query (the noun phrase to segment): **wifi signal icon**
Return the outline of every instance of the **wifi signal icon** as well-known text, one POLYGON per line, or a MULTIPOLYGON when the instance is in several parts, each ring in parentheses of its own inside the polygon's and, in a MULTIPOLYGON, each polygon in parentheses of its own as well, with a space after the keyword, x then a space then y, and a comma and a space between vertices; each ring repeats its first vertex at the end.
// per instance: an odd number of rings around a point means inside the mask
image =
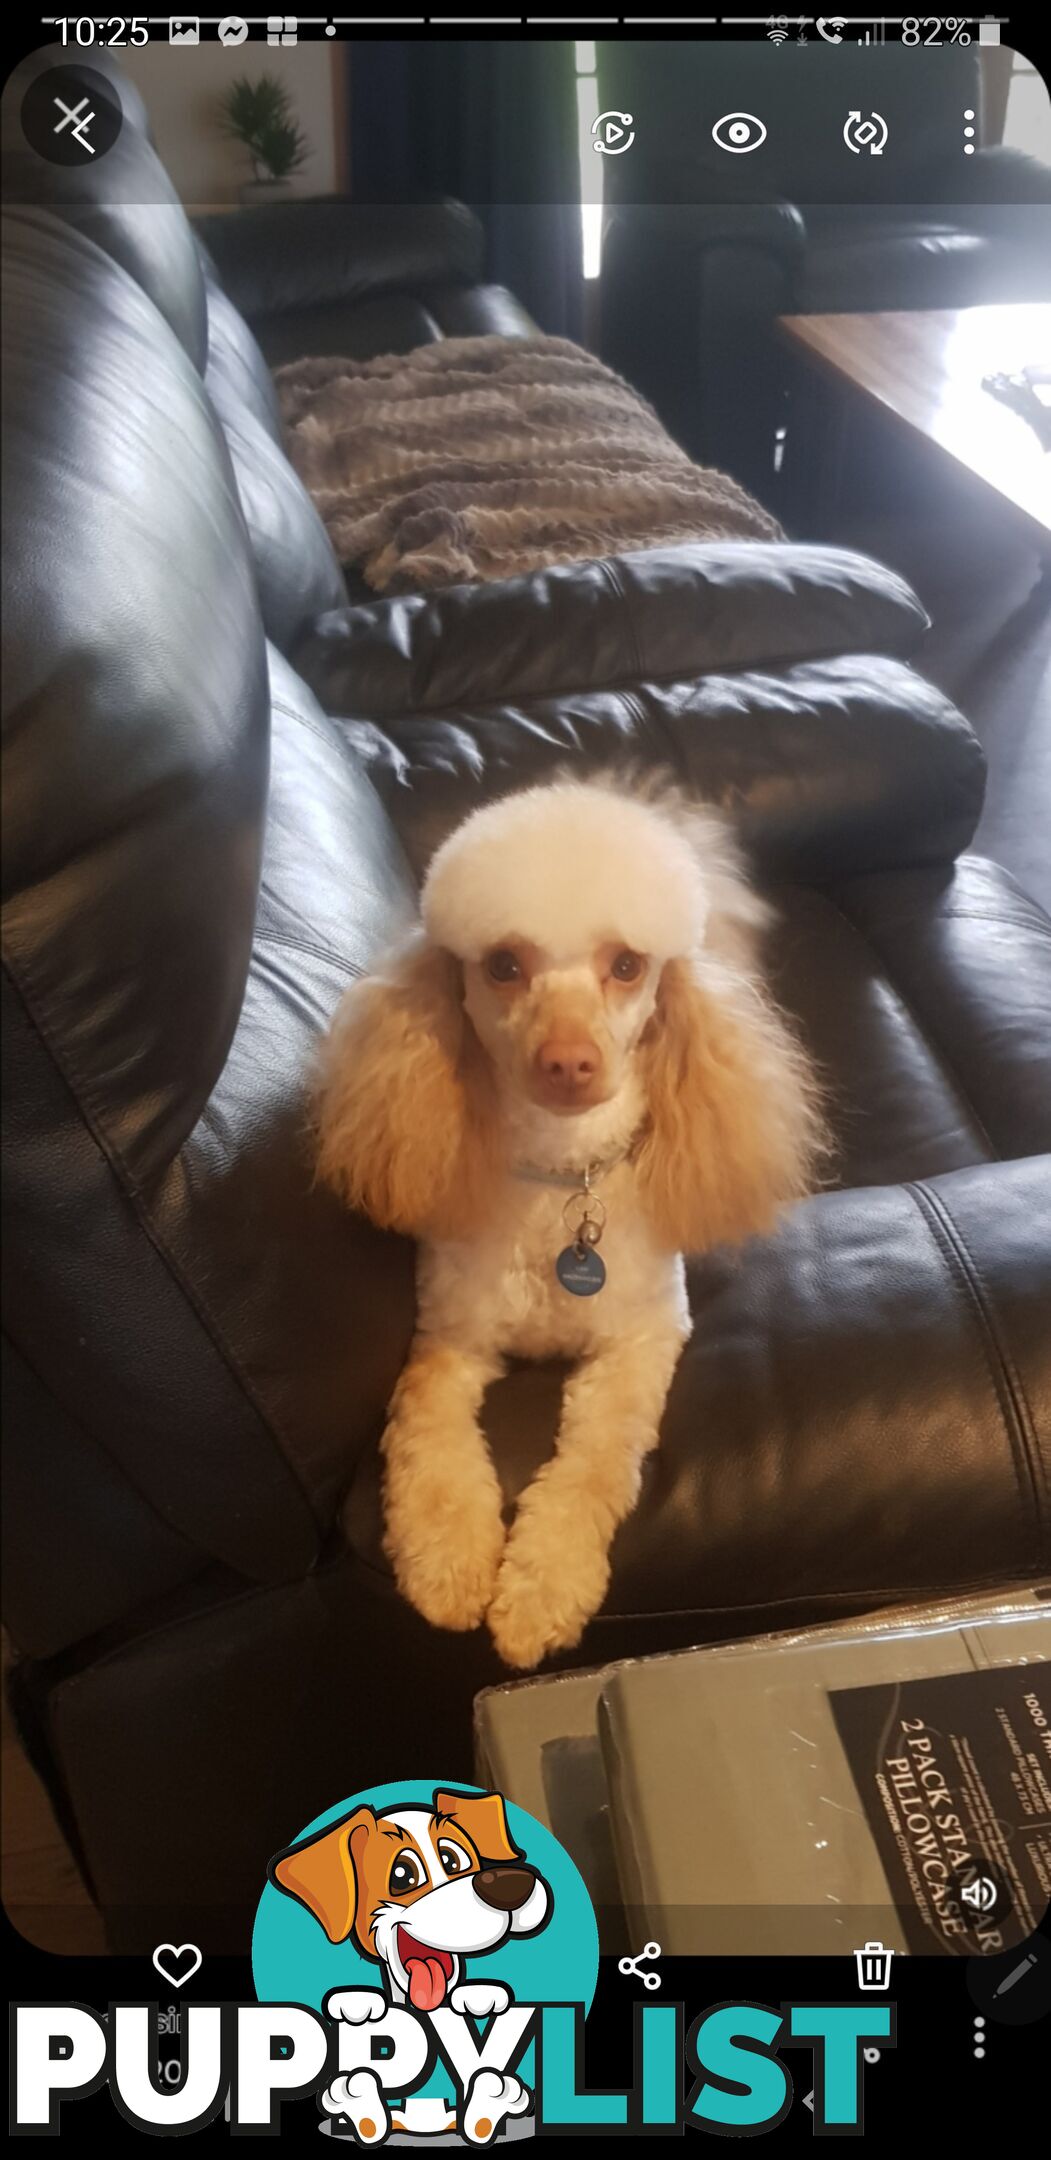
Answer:
POLYGON ((788 18, 783 16, 770 18, 770 26, 767 33, 769 40, 776 43, 784 42, 788 36, 788 18))

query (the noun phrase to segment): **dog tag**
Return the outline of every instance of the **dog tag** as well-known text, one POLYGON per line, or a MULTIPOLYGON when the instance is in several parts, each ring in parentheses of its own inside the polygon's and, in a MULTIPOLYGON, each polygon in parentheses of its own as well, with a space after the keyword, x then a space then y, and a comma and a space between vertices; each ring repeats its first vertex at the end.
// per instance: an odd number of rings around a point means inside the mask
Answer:
POLYGON ((597 1251, 578 1240, 560 1253, 556 1261, 556 1273, 563 1288, 575 1297, 590 1297, 602 1290, 606 1280, 606 1268, 597 1251))

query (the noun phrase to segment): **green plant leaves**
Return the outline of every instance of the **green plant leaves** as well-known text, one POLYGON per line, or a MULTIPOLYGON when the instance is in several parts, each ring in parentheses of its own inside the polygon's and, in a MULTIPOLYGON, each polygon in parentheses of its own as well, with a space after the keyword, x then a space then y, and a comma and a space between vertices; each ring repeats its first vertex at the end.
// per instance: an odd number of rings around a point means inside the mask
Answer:
POLYGON ((225 133, 244 144, 252 158, 257 174, 264 173, 274 180, 285 179, 303 166, 309 153, 309 141, 298 124, 290 95, 285 85, 274 75, 265 73, 253 79, 243 76, 236 78, 220 101, 221 118, 225 133))

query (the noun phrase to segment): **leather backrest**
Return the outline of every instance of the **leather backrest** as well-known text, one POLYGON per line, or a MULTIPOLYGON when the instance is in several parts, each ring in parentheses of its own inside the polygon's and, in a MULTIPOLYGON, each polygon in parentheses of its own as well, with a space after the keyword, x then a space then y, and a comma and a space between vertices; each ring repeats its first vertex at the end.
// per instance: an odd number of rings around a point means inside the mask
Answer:
POLYGON ((3 91, 3 194, 5 205, 47 208, 90 237, 129 273, 162 314, 195 366, 202 371, 206 359, 207 329, 204 281, 194 238, 173 185, 140 125, 141 103, 113 68, 104 70, 123 104, 128 97, 128 116, 110 150, 84 164, 58 166, 40 156, 26 139, 21 122, 21 104, 30 80, 41 73, 44 59, 51 65, 68 64, 71 55, 51 47, 14 71, 3 91))
POLYGON ((101 1108, 136 1181, 166 1163, 192 1128, 225 1060, 243 993, 255 910, 268 757, 264 639, 246 535, 219 429, 199 376, 137 284, 78 228, 43 210, 20 209, 4 219, 6 455, 3 506, 10 579, 6 607, 6 927, 12 964, 46 1014, 57 1053, 101 1108))
POLYGON ((219 414, 250 413, 278 445, 282 437, 278 397, 271 372, 254 336, 223 289, 205 249, 198 243, 206 287, 208 323, 208 343, 205 384, 219 414))
POLYGON ((441 309, 450 294, 476 284, 482 273, 483 234, 477 221, 463 204, 439 201, 405 206, 302 199, 200 218, 195 228, 227 293, 253 329, 269 361, 275 366, 308 354, 342 353, 359 358, 427 342, 441 334, 431 306, 441 309))
POLYGON ((338 300, 352 303, 397 290, 418 291, 452 282, 472 283, 482 275, 483 239, 480 226, 464 205, 454 202, 368 205, 337 198, 260 205, 245 211, 204 216, 196 221, 197 232, 212 258, 224 286, 249 322, 338 300))
POLYGON ((139 284, 78 228, 44 209, 18 209, 4 223, 3 391, 5 396, 4 955, 5 1327, 25 1379, 10 1445, 49 1489, 54 1552, 72 1577, 62 1598, 41 1595, 39 1554, 27 1548, 7 1595, 18 1641, 56 1647, 56 1631, 105 1624, 143 1592, 139 1567, 92 1593, 92 1555, 77 1548, 77 1495, 60 1470, 73 1436, 133 1488, 156 1523, 158 1569, 170 1582, 212 1563, 256 1580, 301 1573, 316 1557, 357 1446, 374 1435, 412 1327, 412 1250, 356 1222, 312 1184, 305 1095, 314 1040, 346 983, 412 915, 414 884, 386 816, 338 732, 264 638, 250 549, 224 438, 197 370, 139 284))
POLYGON ((282 651, 291 652, 302 634, 323 611, 341 608, 347 598, 344 580, 328 535, 310 496, 284 454, 272 380, 254 338, 224 294, 208 282, 208 363, 204 381, 221 423, 231 457, 257 574, 262 615, 267 634, 282 651))
MULTIPOLYGON (((6 201, 47 208, 67 224, 88 235, 127 272, 157 308, 204 379, 226 434, 256 567, 265 630, 287 652, 315 615, 342 602, 345 590, 339 566, 316 510, 282 451, 276 400, 267 365, 253 336, 226 296, 140 123, 144 110, 111 62, 106 73, 122 104, 127 97, 127 119, 111 149, 85 164, 68 168, 51 165, 27 143, 20 121, 21 96, 31 73, 39 74, 41 55, 34 55, 35 69, 16 72, 4 94, 4 188, 6 201)), ((69 58, 51 48, 50 64, 69 58)))

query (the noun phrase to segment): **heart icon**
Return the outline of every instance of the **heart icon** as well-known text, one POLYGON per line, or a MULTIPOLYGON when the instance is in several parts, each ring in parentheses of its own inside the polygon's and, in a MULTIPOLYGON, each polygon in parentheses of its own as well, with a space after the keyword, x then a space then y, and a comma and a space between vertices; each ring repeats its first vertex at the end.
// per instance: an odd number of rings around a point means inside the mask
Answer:
POLYGON ((177 1989, 187 1983, 201 1967, 203 1962, 202 1953, 195 1944, 185 1943, 177 1947, 170 1943, 162 1943, 152 1953, 152 1963, 158 1973, 177 1989))

